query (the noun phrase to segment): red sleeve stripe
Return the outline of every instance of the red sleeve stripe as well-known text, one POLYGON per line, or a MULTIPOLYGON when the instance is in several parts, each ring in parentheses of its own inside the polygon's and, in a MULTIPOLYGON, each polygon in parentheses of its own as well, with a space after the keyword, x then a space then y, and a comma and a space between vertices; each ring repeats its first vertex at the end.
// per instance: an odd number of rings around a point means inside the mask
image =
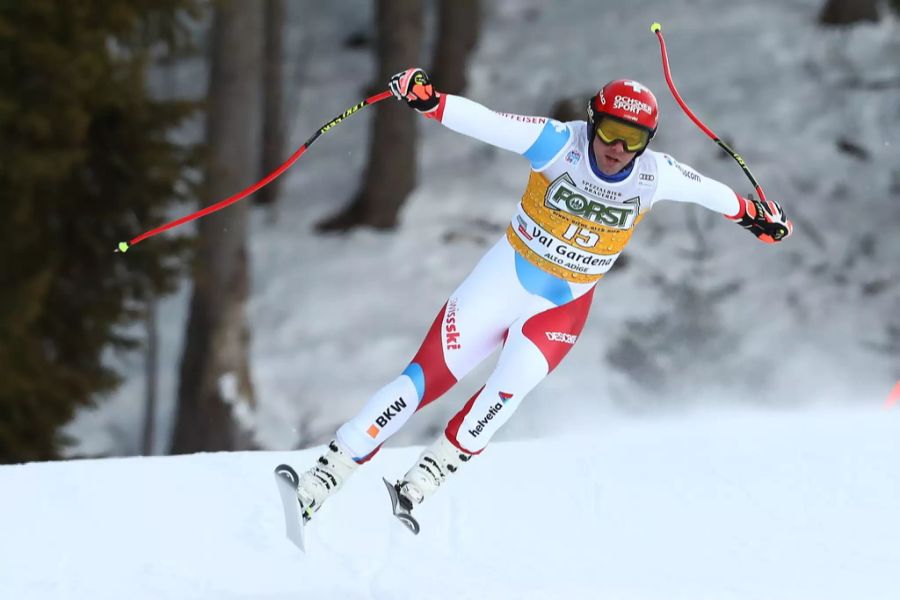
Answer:
POLYGON ((436 120, 441 123, 442 121, 447 96, 446 94, 440 94, 438 106, 433 110, 427 113, 424 113, 424 117, 436 120))
POLYGON ((738 220, 742 218, 746 213, 747 200, 735 193, 739 203, 739 209, 736 215, 724 215, 729 219, 734 220, 738 220))

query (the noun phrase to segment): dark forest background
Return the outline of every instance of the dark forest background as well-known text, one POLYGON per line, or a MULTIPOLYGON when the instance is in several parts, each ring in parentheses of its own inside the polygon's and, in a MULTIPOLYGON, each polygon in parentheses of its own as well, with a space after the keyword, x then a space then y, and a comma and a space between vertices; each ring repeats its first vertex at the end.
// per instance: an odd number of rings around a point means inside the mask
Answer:
MULTIPOLYGON (((195 211, 243 188, 278 166, 291 150, 285 142, 286 74, 301 57, 286 54, 283 25, 288 0, 30 0, 23 2, 0 1, 0 187, 4 214, 0 227, 0 463, 58 459, 68 442, 60 430, 82 408, 121 383, 104 358, 106 352, 137 351, 147 354, 145 451, 153 438, 155 306, 185 276, 193 281, 179 380, 176 417, 170 453, 253 448, 252 436, 242 427, 217 383, 224 373, 237 373, 236 391, 252 405, 254 394, 248 359, 250 329, 245 313, 250 277, 247 244, 249 212, 264 209, 277 216, 278 181, 251 199, 199 221, 194 235, 162 236, 126 257, 113 255, 110 240, 126 240, 188 208, 195 211), (204 99, 180 99, 161 94, 146 83, 153 66, 200 58, 211 73, 204 99), (187 141, 176 133, 191 123, 202 123, 199 139, 187 141), (122 333, 137 323, 147 334, 137 337, 122 333)), ((377 71, 369 89, 381 88, 398 65, 418 65, 426 34, 436 41, 425 65, 444 92, 464 92, 467 61, 479 41, 483 6, 478 0, 375 0, 372 27, 347 38, 376 56, 377 71)), ((390 231, 407 196, 416 187, 416 114, 397 103, 385 102, 375 106, 366 169, 352 203, 318 224, 317 233, 335 235, 363 226, 390 231)), ((889 7, 873 0, 827 0, 819 16, 822 28, 881 19, 889 7)), ((900 323, 887 324, 888 351, 900 354, 900 323)), ((315 14, 305 14, 304 26, 315 28, 315 14)))

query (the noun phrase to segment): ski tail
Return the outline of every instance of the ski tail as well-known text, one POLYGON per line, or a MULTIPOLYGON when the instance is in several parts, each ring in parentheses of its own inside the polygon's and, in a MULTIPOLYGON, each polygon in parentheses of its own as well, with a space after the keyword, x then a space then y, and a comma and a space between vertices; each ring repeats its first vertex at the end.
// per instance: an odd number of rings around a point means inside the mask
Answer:
POLYGON ((297 485, 299 481, 299 476, 291 466, 284 464, 280 464, 274 470, 274 475, 284 511, 286 537, 302 551, 305 552, 305 525, 308 519, 302 510, 297 494, 297 485))

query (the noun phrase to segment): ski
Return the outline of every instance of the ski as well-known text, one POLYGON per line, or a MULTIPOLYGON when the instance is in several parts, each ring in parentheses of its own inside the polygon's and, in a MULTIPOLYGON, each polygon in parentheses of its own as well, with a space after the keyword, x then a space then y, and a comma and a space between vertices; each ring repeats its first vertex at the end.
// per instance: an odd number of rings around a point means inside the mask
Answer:
POLYGON ((297 495, 297 488, 299 477, 295 470, 287 464, 280 464, 274 470, 274 474, 284 511, 286 537, 302 551, 305 552, 305 525, 307 520, 301 511, 301 507, 297 495))
POLYGON ((397 487, 389 482, 386 478, 382 478, 385 484, 391 499, 393 514, 414 534, 418 534, 420 530, 420 526, 416 519, 412 516, 410 510, 402 505, 398 492, 397 487))

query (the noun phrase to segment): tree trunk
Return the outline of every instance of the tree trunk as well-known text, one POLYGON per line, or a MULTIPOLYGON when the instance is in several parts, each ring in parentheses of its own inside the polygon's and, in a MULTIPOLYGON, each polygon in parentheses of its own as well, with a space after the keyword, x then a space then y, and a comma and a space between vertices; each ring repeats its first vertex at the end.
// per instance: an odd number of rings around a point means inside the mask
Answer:
MULTIPOLYGON (((194 284, 180 373, 177 414, 172 446, 172 453, 239 449, 249 447, 249 434, 240 422, 248 419, 255 404, 248 362, 249 329, 245 314, 245 307, 249 286, 249 270, 246 244, 247 216, 250 203, 241 202, 197 221, 198 236, 194 269, 194 284)), ((259 79, 262 60, 262 6, 251 0, 223 0, 217 2, 213 25, 211 69, 207 108, 208 164, 206 174, 206 195, 208 203, 224 198, 255 180, 259 163, 261 97, 259 79)))
MULTIPOLYGON (((399 209, 416 184, 416 120, 422 117, 404 104, 389 99, 375 106, 373 133, 370 138, 367 166, 361 188, 347 208, 316 226, 319 231, 344 231, 360 225, 367 225, 380 229, 388 229, 396 226, 399 209)), ((404 69, 418 65, 422 38, 423 16, 420 0, 378 0, 376 4, 378 65, 377 89, 386 89, 390 76, 404 69)))
POLYGON ((430 74, 436 88, 442 92, 452 94, 461 94, 466 88, 466 67, 469 54, 477 44, 481 19, 479 0, 440 0, 438 28, 438 36, 433 66, 430 74))
POLYGON ((874 22, 878 21, 877 0, 827 0, 819 17, 821 23, 827 25, 841 25, 850 24, 862 21, 867 21, 874 22))
MULTIPOLYGON (((263 109, 261 178, 277 168, 286 158, 283 154, 285 145, 284 122, 284 67, 283 62, 285 7, 284 0, 265 0, 265 29, 263 82, 263 109)), ((277 179, 260 190, 254 196, 255 204, 275 207, 281 180, 277 179)))
POLYGON ((147 313, 145 323, 147 338, 145 353, 145 404, 144 425, 142 435, 142 456, 152 456, 154 451, 155 423, 158 392, 158 345, 157 298, 150 293, 147 300, 147 313))

